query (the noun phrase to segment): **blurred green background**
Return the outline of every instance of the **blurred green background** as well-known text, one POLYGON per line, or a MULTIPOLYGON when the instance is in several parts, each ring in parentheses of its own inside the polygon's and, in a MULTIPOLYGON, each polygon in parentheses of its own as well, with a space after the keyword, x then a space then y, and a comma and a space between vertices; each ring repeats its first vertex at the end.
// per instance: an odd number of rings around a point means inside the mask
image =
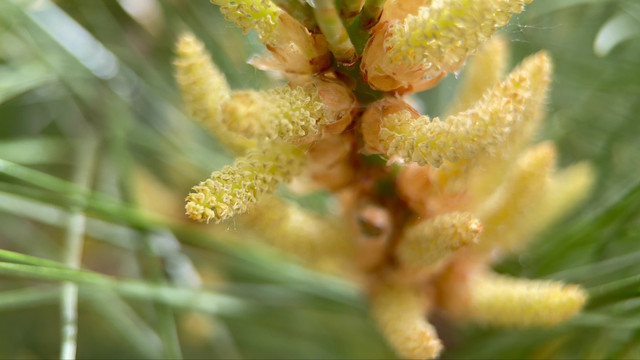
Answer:
MULTIPOLYGON (((275 81, 246 64, 246 59, 262 50, 253 33, 245 37, 206 0, 0 0, 0 358, 53 358, 59 356, 65 327, 61 317, 61 302, 69 305, 75 288, 68 281, 78 284, 78 358, 394 358, 368 316, 366 302, 354 285, 304 269, 288 258, 250 240, 257 237, 234 222, 205 226, 191 224, 183 216, 183 200, 191 186, 233 159, 206 132, 187 117, 172 76, 173 44, 179 33, 189 29, 202 39, 234 88, 267 88, 275 81), (80 262, 83 272, 63 266, 80 262)), ((598 182, 592 197, 573 215, 543 234, 528 252, 499 264, 497 270, 525 277, 562 279, 584 285, 592 297, 584 313, 558 328, 514 331, 451 323, 436 314, 434 321, 447 346, 444 358, 640 358, 640 2, 636 0, 535 0, 522 15, 515 17, 503 31, 512 41, 514 63, 541 49, 549 51, 554 61, 555 72, 547 122, 540 139, 552 139, 558 144, 562 165, 588 159, 597 167, 598 182)), ((458 80, 451 75, 438 87, 420 95, 429 114, 439 114, 455 95, 458 80)), ((295 199, 312 210, 326 211, 332 201, 323 193, 295 199)))

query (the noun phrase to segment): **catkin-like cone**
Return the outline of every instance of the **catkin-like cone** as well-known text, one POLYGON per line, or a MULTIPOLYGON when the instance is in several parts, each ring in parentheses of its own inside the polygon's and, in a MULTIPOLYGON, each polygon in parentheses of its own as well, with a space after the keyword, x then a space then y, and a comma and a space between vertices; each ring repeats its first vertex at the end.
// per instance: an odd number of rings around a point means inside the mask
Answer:
POLYGON ((512 123, 503 143, 498 147, 497 151, 480 152, 473 159, 464 159, 454 163, 445 161, 434 175, 442 191, 447 193, 464 191, 470 194, 471 201, 476 203, 483 202, 500 184, 519 154, 526 145, 531 142, 537 130, 545 112, 547 95, 551 76, 551 61, 546 53, 542 52, 525 59, 520 69, 530 69, 527 74, 529 94, 521 115, 522 121, 512 123))
POLYGON ((531 219, 529 222, 530 227, 527 231, 534 234, 538 231, 542 230, 569 212, 584 200, 590 192, 594 184, 595 178, 595 173, 593 168, 589 163, 581 162, 560 170, 555 173, 551 176, 547 191, 543 193, 536 208, 526 215, 531 219))
POLYGON ((283 252, 293 255, 308 265, 321 270, 336 273, 340 273, 345 271, 349 262, 354 256, 354 244, 350 241, 345 224, 336 219, 324 218, 287 201, 274 196, 268 196, 251 209, 239 219, 243 221, 265 241, 283 252))
POLYGON ((429 6, 421 7, 417 15, 410 15, 400 24, 391 28, 391 34, 385 43, 389 51, 387 56, 393 61, 401 61, 409 65, 420 63, 449 72, 454 71, 461 65, 469 54, 474 51, 499 28, 507 24, 512 14, 520 13, 531 0, 433 0, 429 6))
POLYGON ((299 174, 306 159, 305 154, 297 147, 283 143, 270 143, 260 147, 252 149, 244 156, 236 159, 232 166, 226 166, 220 171, 214 172, 209 178, 193 188, 187 198, 186 211, 190 218, 200 221, 213 221, 217 223, 248 211, 248 206, 257 202, 263 196, 274 192, 280 183, 291 181, 292 177, 299 174))
POLYGON ((431 72, 420 65, 411 67, 399 62, 392 64, 386 56, 387 49, 384 44, 391 27, 391 23, 383 23, 372 35, 368 41, 363 53, 360 69, 364 80, 371 88, 382 91, 402 93, 400 94, 411 93, 426 90, 436 85, 442 77, 446 75, 445 71, 435 72, 431 72))
POLYGON ((470 279, 468 283, 469 291, 468 307, 463 311, 466 319, 486 324, 510 327, 552 326, 565 321, 581 310, 586 300, 586 293, 578 285, 569 285, 556 281, 519 279, 487 273, 470 279))
POLYGON ((290 82, 290 86, 310 86, 315 88, 320 99, 324 106, 324 120, 321 125, 321 135, 323 136, 340 134, 347 128, 354 118, 358 110, 358 105, 357 100, 350 88, 333 73, 324 73, 319 75, 309 76, 298 76, 290 82))
POLYGON ((505 73, 508 61, 508 54, 509 48, 507 39, 502 36, 496 35, 480 47, 477 53, 470 57, 465 66, 464 74, 460 90, 455 100, 455 104, 450 108, 449 113, 455 113, 471 107, 476 101, 480 100, 485 92, 501 80, 505 73))
POLYGON ((179 39, 176 46, 177 57, 174 63, 176 70, 175 76, 187 108, 191 113, 193 117, 205 126, 217 137, 220 142, 234 151, 240 153, 255 146, 255 142, 228 130, 222 122, 222 105, 229 99, 230 93, 229 86, 223 74, 213 63, 203 44, 196 39, 193 34, 184 34, 179 39))
POLYGON ((520 238, 516 236, 520 234, 519 228, 526 225, 527 220, 526 213, 534 209, 540 194, 544 194, 549 184, 549 177, 554 167, 556 154, 555 149, 551 143, 542 143, 530 149, 523 153, 501 187, 497 190, 495 194, 484 203, 477 213, 484 226, 484 230, 479 247, 488 249, 497 247, 506 250, 513 251, 521 248, 520 238))
POLYGON ((550 174, 544 186, 535 190, 535 196, 528 204, 525 211, 513 210, 520 212, 517 221, 512 221, 500 231, 495 230, 494 232, 499 244, 503 244, 504 248, 513 251, 522 250, 542 230, 565 215, 582 201, 590 191, 594 181, 594 175, 591 166, 586 163, 578 163, 558 172, 550 174))
POLYGON ((441 74, 455 71, 463 65, 467 57, 488 39, 498 28, 507 24, 512 14, 520 13, 530 0, 432 0, 428 6, 420 7, 417 14, 409 14, 401 23, 387 22, 377 27, 364 52, 361 69, 371 87, 385 91, 394 91, 403 87, 411 88, 413 83, 438 78, 441 74))
POLYGON ((420 116, 419 112, 412 107, 399 97, 387 97, 370 104, 361 117, 360 122, 360 129, 364 142, 364 146, 363 150, 368 153, 384 153, 386 148, 380 140, 380 135, 381 127, 383 123, 383 119, 394 114, 406 111, 410 113, 410 117, 415 118, 420 116))
POLYGON ((425 301, 418 292, 410 288, 398 285, 383 284, 371 294, 371 305, 373 316, 382 332, 399 355, 408 359, 432 359, 437 357, 442 349, 442 345, 433 326, 426 321, 426 314, 425 301))
POLYGON ((264 91, 240 91, 234 92, 222 108, 223 115, 223 121, 229 129, 250 139, 254 139, 258 141, 272 141, 276 139, 288 142, 293 142, 304 137, 311 137, 318 134, 320 126, 326 124, 325 111, 326 106, 322 102, 315 87, 311 86, 303 87, 295 87, 284 86, 264 91))
POLYGON ((480 153, 495 154, 501 145, 506 142, 513 127, 526 120, 527 111, 534 98, 530 89, 531 77, 539 72, 547 63, 544 56, 534 56, 526 61, 509 75, 507 79, 485 93, 482 99, 468 110, 449 116, 443 121, 437 118, 432 120, 425 116, 416 117, 414 113, 405 110, 383 116, 378 141, 388 156, 397 156, 408 162, 416 162, 421 165, 430 164, 438 168, 445 161, 454 162, 465 159, 473 159, 480 153))
POLYGON ((415 224, 406 229, 395 252, 402 267, 417 269, 426 269, 434 266, 448 257, 457 250, 470 244, 475 243, 482 229, 480 222, 470 213, 452 212, 435 217, 415 224))

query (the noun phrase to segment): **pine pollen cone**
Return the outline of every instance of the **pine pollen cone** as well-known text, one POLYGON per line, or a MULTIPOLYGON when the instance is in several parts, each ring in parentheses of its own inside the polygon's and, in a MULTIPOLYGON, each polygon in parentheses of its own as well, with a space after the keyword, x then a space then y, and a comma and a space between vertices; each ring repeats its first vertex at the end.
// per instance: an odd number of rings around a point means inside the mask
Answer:
POLYGON ((581 287, 551 280, 519 279, 498 274, 490 268, 496 260, 522 250, 540 231, 565 215, 588 195, 595 175, 586 162, 559 170, 555 163, 555 147, 549 142, 533 144, 543 117, 551 74, 551 58, 544 52, 530 56, 505 75, 509 43, 493 34, 531 0, 432 0, 342 1, 339 8, 331 0, 317 0, 314 8, 304 1, 294 6, 268 0, 212 0, 226 17, 244 32, 255 31, 267 52, 250 63, 259 69, 279 72, 288 83, 268 90, 232 89, 194 35, 185 35, 177 43, 176 78, 191 116, 237 156, 233 163, 215 171, 187 196, 186 213, 192 220, 219 223, 237 216, 264 241, 317 270, 330 272, 358 283, 369 296, 372 317, 392 348, 404 358, 437 358, 443 348, 436 326, 429 323, 429 316, 435 308, 445 312, 447 321, 463 321, 514 328, 555 326, 579 312, 587 299, 581 287), (457 72, 468 62, 458 97, 443 118, 422 115, 404 95, 435 87, 448 73, 457 72), (274 194, 280 186, 288 186, 294 192, 322 190, 336 198, 339 208, 321 216, 274 194))

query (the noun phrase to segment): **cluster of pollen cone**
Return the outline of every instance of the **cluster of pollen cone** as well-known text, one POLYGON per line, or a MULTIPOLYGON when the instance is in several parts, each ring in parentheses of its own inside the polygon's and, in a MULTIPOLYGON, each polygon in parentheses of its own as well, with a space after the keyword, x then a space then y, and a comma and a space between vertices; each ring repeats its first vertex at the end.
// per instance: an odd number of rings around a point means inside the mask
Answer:
POLYGON ((278 73, 287 84, 268 90, 230 90, 223 74, 215 67, 202 44, 192 35, 183 35, 177 42, 176 76, 189 111, 238 157, 233 164, 220 169, 192 189, 187 198, 186 213, 194 220, 217 223, 235 217, 272 244, 312 267, 346 277, 361 284, 369 297, 372 315, 384 336, 401 357, 412 358, 436 358, 443 349, 436 330, 427 319, 435 309, 453 319, 507 327, 553 326, 570 318, 582 308, 587 297, 580 287, 555 281, 519 279, 493 273, 490 263, 522 249, 539 232, 584 199, 593 181, 592 169, 585 162, 557 170, 553 143, 531 143, 543 119, 551 74, 550 57, 544 52, 533 54, 507 74, 507 41, 493 33, 532 0, 317 0, 313 3, 296 0, 212 0, 228 20, 246 32, 254 30, 267 50, 249 61, 258 69, 278 73), (432 88, 446 75, 464 68, 461 89, 446 114, 439 118, 420 114, 407 99, 407 95, 432 88), (283 183, 298 191, 330 190, 339 201, 340 209, 334 217, 315 214, 272 194, 283 183))

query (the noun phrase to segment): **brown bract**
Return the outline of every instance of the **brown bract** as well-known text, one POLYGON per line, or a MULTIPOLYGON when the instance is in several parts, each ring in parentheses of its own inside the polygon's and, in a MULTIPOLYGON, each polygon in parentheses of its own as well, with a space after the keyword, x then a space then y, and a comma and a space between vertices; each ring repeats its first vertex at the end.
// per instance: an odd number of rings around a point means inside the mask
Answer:
POLYGON ((385 55, 389 49, 385 45, 385 39, 390 35, 389 30, 391 26, 394 26, 393 22, 387 22, 376 29, 368 41, 363 54, 360 67, 364 80, 371 88, 382 91, 404 94, 427 90, 435 86, 446 74, 445 72, 426 68, 421 64, 418 64, 410 66, 401 62, 393 62, 385 55))
POLYGON ((362 137, 364 141, 364 145, 362 150, 366 153, 382 153, 384 150, 380 143, 379 136, 383 117, 387 116, 394 113, 407 110, 419 118, 420 114, 416 110, 399 97, 391 96, 385 98, 369 105, 363 114, 360 119, 360 128, 362 137))
POLYGON ((303 74, 311 74, 320 72, 328 69, 331 65, 332 58, 330 53, 324 36, 317 34, 312 34, 309 30, 288 14, 283 11, 278 18, 278 31, 276 37, 275 45, 266 44, 270 54, 252 58, 249 62, 257 68, 262 70, 281 71, 288 73, 303 74))

